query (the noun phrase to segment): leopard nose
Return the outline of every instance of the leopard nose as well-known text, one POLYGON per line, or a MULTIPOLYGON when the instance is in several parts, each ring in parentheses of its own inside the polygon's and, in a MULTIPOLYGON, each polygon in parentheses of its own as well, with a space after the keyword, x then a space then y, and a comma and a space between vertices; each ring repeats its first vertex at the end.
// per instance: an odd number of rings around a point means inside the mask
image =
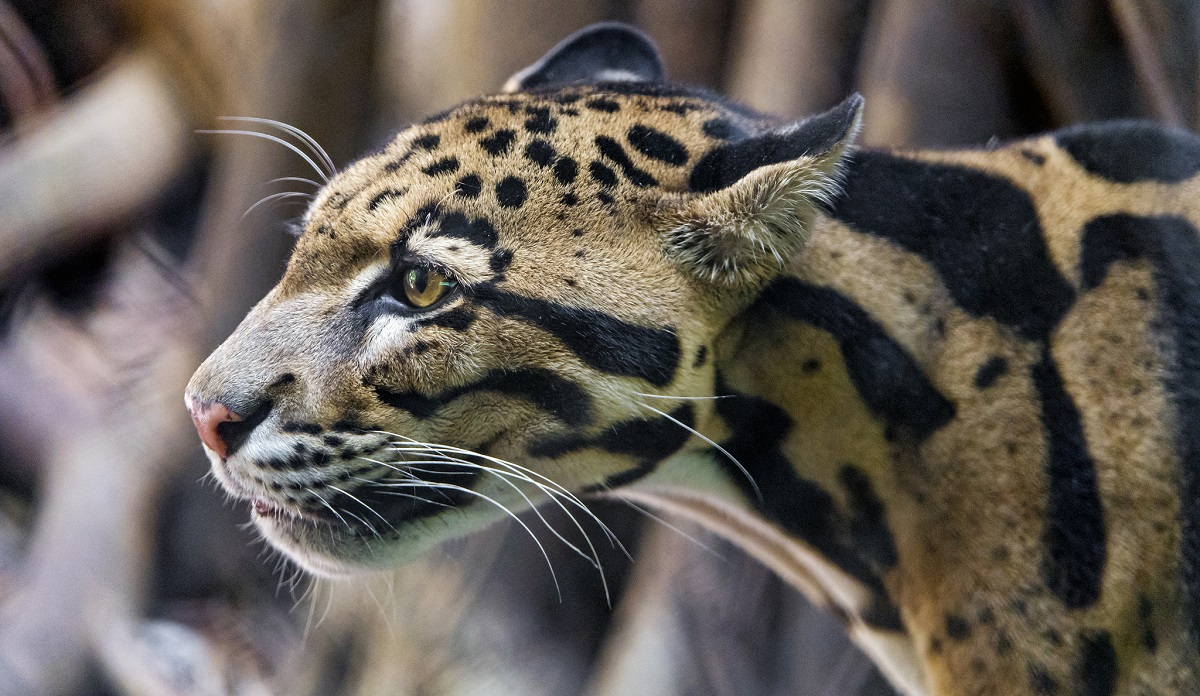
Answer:
POLYGON ((251 433, 268 415, 272 406, 271 401, 263 401, 245 415, 233 411, 220 401, 207 401, 196 399, 185 393, 185 402, 202 442, 222 459, 226 459, 244 443, 251 433))

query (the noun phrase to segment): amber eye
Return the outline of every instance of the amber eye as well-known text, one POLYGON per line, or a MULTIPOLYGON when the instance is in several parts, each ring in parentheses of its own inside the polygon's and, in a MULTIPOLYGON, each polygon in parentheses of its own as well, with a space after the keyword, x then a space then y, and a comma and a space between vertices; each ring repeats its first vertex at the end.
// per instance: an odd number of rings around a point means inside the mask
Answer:
POLYGON ((436 270, 421 266, 414 266, 402 270, 401 289, 401 300, 415 308, 425 308, 430 307, 445 296, 456 287, 457 283, 436 270))

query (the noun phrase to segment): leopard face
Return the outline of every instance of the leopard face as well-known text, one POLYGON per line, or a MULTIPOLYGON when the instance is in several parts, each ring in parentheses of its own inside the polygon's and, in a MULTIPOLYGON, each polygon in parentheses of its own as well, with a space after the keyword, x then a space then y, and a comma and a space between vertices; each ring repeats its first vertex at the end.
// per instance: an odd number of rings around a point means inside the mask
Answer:
POLYGON ((473 100, 400 133, 384 150, 358 161, 331 180, 313 203, 283 279, 197 371, 185 395, 217 477, 230 494, 253 502, 255 522, 270 541, 312 571, 327 574, 397 563, 447 538, 468 533, 525 508, 549 502, 573 505, 578 495, 629 485, 681 450, 709 446, 702 433, 714 391, 713 340, 802 244, 816 208, 836 187, 836 170, 858 126, 859 98, 801 124, 781 125, 703 92, 661 84, 662 68, 645 37, 621 29, 628 51, 592 56, 594 41, 576 36, 515 78, 508 93, 473 100))

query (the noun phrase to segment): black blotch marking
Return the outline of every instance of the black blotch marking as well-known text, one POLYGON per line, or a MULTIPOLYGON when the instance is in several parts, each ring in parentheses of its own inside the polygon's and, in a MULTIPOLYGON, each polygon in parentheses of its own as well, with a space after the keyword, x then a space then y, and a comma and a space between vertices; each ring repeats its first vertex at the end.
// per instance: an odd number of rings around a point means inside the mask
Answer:
POLYGON ((589 491, 606 490, 633 482, 652 472, 656 464, 678 451, 693 434, 687 429, 695 425, 694 412, 691 404, 683 404, 670 412, 670 417, 657 417, 646 419, 635 419, 617 422, 593 437, 584 437, 574 434, 544 439, 530 446, 529 453, 539 457, 557 457, 583 449, 592 448, 634 458, 638 462, 634 468, 609 476, 601 484, 590 486, 589 491))
POLYGON ((1055 696, 1057 693, 1058 686, 1053 677, 1049 674, 1044 666, 1032 663, 1028 665, 1028 677, 1031 689, 1039 696, 1055 696))
POLYGON ((501 273, 507 270, 513 259, 514 255, 512 251, 505 249, 498 249, 493 253, 489 259, 489 267, 493 273, 501 273))
POLYGON ((457 171, 460 165, 459 160, 455 157, 445 157, 429 165, 422 169, 423 173, 430 176, 435 176, 446 173, 457 171))
POLYGON ((820 370, 821 364, 819 360, 810 358, 804 361, 801 366, 801 372, 806 375, 814 374, 820 370))
POLYGON ((637 167, 632 161, 621 145, 613 139, 606 136, 597 136, 594 141, 602 155, 617 164, 627 179, 637 187, 642 188, 657 185, 657 180, 647 172, 637 167))
POLYGON ((577 205, 579 199, 574 194, 569 192, 564 194, 561 198, 561 200, 564 205, 569 207, 577 205))
POLYGON ((454 191, 456 195, 466 198, 471 199, 478 197, 482 190, 482 183, 480 177, 474 174, 470 174, 461 178, 456 182, 454 191))
POLYGON ((589 396, 577 383, 568 380, 551 371, 539 368, 525 368, 514 370, 498 370, 489 373, 477 381, 430 397, 416 392, 394 392, 381 385, 371 387, 382 402, 394 408, 405 410, 420 419, 429 419, 443 407, 466 394, 478 392, 491 391, 527 399, 541 409, 555 416, 568 425, 579 426, 588 424, 592 417, 592 404, 589 396))
POLYGON ((440 143, 440 136, 437 134, 428 134, 419 137, 413 141, 413 147, 418 149, 430 151, 436 149, 440 143))
POLYGON ((373 212, 385 201, 391 199, 398 199, 403 197, 407 192, 408 188, 396 189, 390 188, 378 193, 372 197, 368 204, 368 211, 373 212))
POLYGON ((1045 156, 1032 150, 1023 148, 1019 150, 1021 156, 1038 166, 1044 165, 1046 158, 1045 156))
POLYGON ((509 176, 500 181, 496 186, 496 193, 498 201, 501 206, 508 208, 518 208, 522 206, 526 199, 527 193, 524 181, 517 177, 509 176))
POLYGON ((418 340, 405 350, 405 355, 412 356, 418 356, 423 354, 432 348, 434 344, 426 341, 418 340))
POLYGON ((505 154, 515 139, 516 134, 513 130, 507 129, 502 129, 495 132, 490 136, 480 139, 479 144, 489 154, 493 156, 499 156, 505 154))
POLYGON ((490 120, 484 116, 477 116, 469 119, 464 125, 465 132, 470 133, 479 133, 486 129, 490 124, 490 120))
POLYGON ((580 237, 584 235, 586 231, 581 228, 576 228, 572 230, 572 235, 576 237, 580 237))
POLYGON ((526 158, 543 167, 550 166, 556 156, 556 152, 552 145, 545 140, 539 138, 533 140, 526 145, 524 152, 526 158))
POLYGON ((966 640, 971 634, 971 629, 970 625, 964 617, 953 614, 947 614, 945 617, 945 627, 947 637, 957 641, 966 640))
POLYGON ((1116 653, 1110 635, 1106 630, 1094 633, 1088 633, 1080 636, 1080 659, 1076 671, 1076 678, 1078 685, 1077 693, 1081 696, 1111 696, 1115 691, 1118 669, 1116 653))
POLYGON ((620 104, 614 100, 602 97, 598 97, 590 100, 585 103, 586 107, 594 110, 609 113, 614 113, 620 109, 620 104))
POLYGON ((507 292, 483 284, 475 290, 476 301, 498 315, 518 318, 551 333, 587 365, 610 374, 641 378, 656 386, 665 386, 672 380, 679 364, 681 351, 678 339, 671 327, 647 327, 629 323, 607 314, 592 309, 569 306, 507 292))
POLYGON ((852 465, 844 465, 838 473, 838 481, 846 492, 850 516, 849 523, 850 536, 860 555, 880 573, 896 565, 898 557, 894 541, 886 519, 884 505, 878 497, 868 476, 860 469, 852 465))
POLYGON ((572 278, 565 278, 564 281, 566 285, 573 288, 577 286, 576 280, 572 278))
POLYGON ((783 278, 772 283, 761 296, 759 302, 793 319, 807 323, 830 333, 839 344, 852 383, 872 413, 886 424, 904 429, 920 442, 953 419, 956 407, 932 385, 912 358, 865 311, 843 295, 829 288, 808 284, 793 278, 783 278))
POLYGON ((418 327, 431 326, 442 327, 461 332, 465 332, 477 318, 476 313, 465 307, 460 306, 414 323, 418 327))
POLYGON ((385 163, 383 168, 385 172, 390 173, 394 172, 402 168, 408 161, 413 156, 413 152, 410 150, 398 158, 389 162, 385 163))
POLYGON ((575 251, 573 255, 577 258, 584 258, 586 257, 586 253, 584 250, 580 249, 575 251))
POLYGON ((322 438, 322 442, 326 445, 332 447, 339 447, 344 444, 344 440, 340 437, 335 435, 327 435, 322 438))
POLYGON ((554 95, 552 98, 555 102, 562 104, 573 104, 579 101, 582 97, 582 95, 576 92, 567 92, 554 95))
POLYGON ((615 200, 612 195, 604 191, 600 191, 602 192, 597 193, 597 200, 602 204, 606 206, 610 206, 614 204, 615 200))
MULTIPOLYGON (((1184 218, 1170 216, 1146 217, 1118 214, 1097 218, 1086 225, 1083 232, 1080 268, 1083 288, 1090 290, 1102 284, 1112 263, 1146 258, 1151 261, 1157 298, 1156 323, 1166 331, 1169 368, 1163 376, 1176 413, 1175 441, 1180 463, 1180 500, 1200 501, 1200 284, 1200 242, 1196 228, 1184 218)), ((1181 570, 1189 628, 1194 641, 1200 643, 1200 503, 1182 506, 1180 548, 1181 570)))
POLYGON ((1056 141, 1078 164, 1090 173, 1118 183, 1127 184, 1148 180, 1164 183, 1177 183, 1190 178, 1200 172, 1200 137, 1181 130, 1172 129, 1150 122, 1119 121, 1102 124, 1085 125, 1067 129, 1056 134, 1056 141))
POLYGON ((742 131, 734 126, 731 122, 723 118, 713 118, 704 122, 702 129, 705 135, 711 138, 721 140, 729 140, 745 135, 742 131))
POLYGON ((574 181, 578 173, 578 166, 576 161, 569 157, 560 157, 554 164, 553 169, 554 175, 559 182, 564 185, 568 185, 574 181))
POLYGON ((557 124, 557 120, 551 116, 549 108, 543 107, 527 107, 526 111, 530 114, 524 124, 525 130, 534 133, 548 134, 553 132, 556 128, 557 124))
POLYGON ((681 143, 665 133, 642 125, 635 125, 628 130, 627 137, 632 146, 646 156, 663 162, 672 166, 681 166, 687 162, 689 157, 687 150, 681 143))
POLYGON ((701 107, 688 102, 674 102, 660 107, 660 110, 684 116, 693 111, 700 109, 701 107))
MULTIPOLYGON (((494 227, 485 218, 469 218, 460 212, 449 212, 436 219, 436 226, 432 226, 431 237, 449 237, 463 240, 474 245, 490 249, 494 248, 498 241, 498 235, 494 227)), ((424 223, 424 216, 419 213, 413 218, 424 223)))
POLYGON ((801 477, 782 451, 782 445, 794 425, 793 419, 781 408, 767 400, 731 391, 717 374, 716 394, 726 397, 716 400, 716 411, 733 433, 722 445, 732 458, 740 463, 757 484, 762 497, 758 499, 746 476, 725 454, 715 451, 711 455, 726 471, 728 477, 765 516, 781 525, 785 531, 802 539, 837 566, 873 591, 881 599, 887 597, 881 579, 843 531, 849 529, 849 521, 839 512, 832 496, 817 482, 801 477))
POLYGON ((589 173, 593 179, 599 183, 601 187, 608 189, 616 186, 618 182, 617 176, 613 170, 598 161, 594 161, 589 163, 588 167, 589 173))
POLYGON ((979 389, 985 389, 993 386, 997 379, 1008 372, 1008 362, 1003 356, 994 356, 982 365, 977 372, 974 379, 974 385, 979 389))
POLYGON ((306 454, 309 449, 305 443, 301 442, 295 442, 293 446, 294 451, 299 454, 306 454))
POLYGON ((269 388, 282 387, 295 382, 297 378, 294 373, 289 372, 285 372, 278 378, 275 381, 269 388))
POLYGON ((707 346, 702 345, 698 347, 692 366, 694 370, 703 366, 707 362, 708 352, 707 346))
POLYGON ((281 427, 281 431, 285 433, 294 434, 300 433, 304 434, 317 435, 323 432, 322 427, 314 423, 309 423, 294 421, 287 421, 281 427))

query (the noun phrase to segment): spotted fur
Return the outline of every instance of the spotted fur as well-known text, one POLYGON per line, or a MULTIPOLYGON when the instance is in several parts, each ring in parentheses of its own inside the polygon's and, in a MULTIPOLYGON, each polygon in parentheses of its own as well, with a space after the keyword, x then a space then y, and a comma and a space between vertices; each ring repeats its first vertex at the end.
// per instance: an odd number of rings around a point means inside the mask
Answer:
POLYGON ((510 83, 508 92, 473 100, 401 132, 387 147, 339 173, 312 205, 284 278, 196 373, 187 392, 192 404, 220 403, 244 419, 218 426, 228 456, 212 455, 215 472, 232 494, 256 500, 256 521, 270 540, 316 573, 390 565, 537 503, 575 504, 566 492, 622 496, 692 517, 743 546, 835 615, 899 688, 910 694, 1200 694, 1200 138, 1144 122, 1083 126, 986 150, 931 152, 850 151, 862 104, 858 97, 806 122, 784 124, 703 91, 666 84, 649 40, 625 27, 603 25, 572 37, 510 83), (396 297, 397 278, 415 262, 442 271, 460 286, 431 309, 413 310, 396 297), (410 441, 450 446, 419 451, 410 441))

